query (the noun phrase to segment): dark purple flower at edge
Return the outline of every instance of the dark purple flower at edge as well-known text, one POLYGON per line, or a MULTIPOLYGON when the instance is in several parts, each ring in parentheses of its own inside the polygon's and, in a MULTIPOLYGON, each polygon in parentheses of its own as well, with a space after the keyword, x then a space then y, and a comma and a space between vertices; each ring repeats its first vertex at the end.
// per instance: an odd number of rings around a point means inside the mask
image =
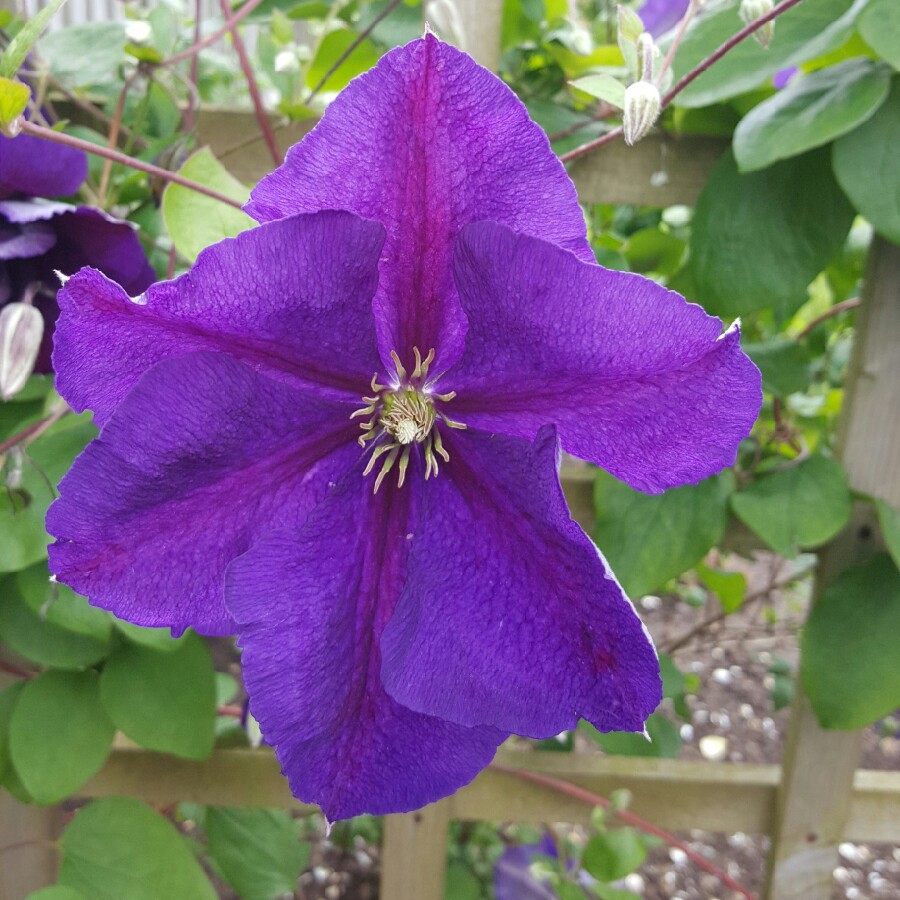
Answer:
POLYGON ((558 900, 558 894, 548 881, 535 879, 530 867, 541 857, 558 858, 558 853, 555 842, 546 834, 538 844, 518 845, 508 847, 498 859, 494 867, 494 888, 496 900, 558 900))
POLYGON ((759 373, 740 349, 738 332, 649 280, 603 269, 594 262, 574 188, 545 137, 507 86, 462 53, 430 36, 391 52, 338 96, 317 127, 253 193, 248 209, 263 225, 203 251, 190 273, 133 299, 98 272, 84 269, 63 288, 54 356, 58 389, 76 410, 92 409, 102 430, 64 479, 48 518, 52 571, 94 603, 138 624, 239 635, 251 708, 298 797, 319 803, 329 819, 413 809, 455 791, 482 770, 509 732, 547 739, 586 718, 601 730, 640 730, 662 695, 657 658, 639 619, 595 546, 568 514, 557 475, 561 446, 650 493, 699 480, 731 464, 762 403, 759 373))
POLYGON ((22 134, 13 140, 0 136, 0 305, 27 300, 41 311, 45 322, 44 339, 36 365, 37 372, 50 371, 51 336, 58 313, 56 298, 59 281, 55 271, 70 274, 87 265, 95 266, 120 283, 131 293, 138 294, 151 284, 155 277, 133 227, 96 209, 47 200, 42 197, 68 195, 77 191, 87 175, 87 160, 82 152, 22 134))

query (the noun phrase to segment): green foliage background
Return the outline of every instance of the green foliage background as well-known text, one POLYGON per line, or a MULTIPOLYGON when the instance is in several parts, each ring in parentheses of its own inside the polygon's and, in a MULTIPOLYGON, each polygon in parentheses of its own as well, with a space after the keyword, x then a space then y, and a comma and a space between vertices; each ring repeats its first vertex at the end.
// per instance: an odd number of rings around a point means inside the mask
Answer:
MULTIPOLYGON (((852 493, 834 450, 854 329, 854 305, 873 233, 900 243, 900 8, 895 0, 819 0, 800 4, 780 18, 769 50, 747 40, 682 93, 658 124, 673 135, 711 135, 731 141, 693 210, 591 205, 584 210, 598 263, 655 277, 729 322, 740 316, 745 346, 762 371, 766 398, 762 414, 732 470, 700 484, 645 497, 600 471, 595 481, 596 539, 624 586, 635 597, 660 590, 687 603, 699 592, 717 596, 726 614, 740 610, 747 594, 744 575, 706 564, 707 555, 737 529, 753 532, 752 542, 789 558, 824 545, 848 524, 854 504, 873 500, 852 493), (794 65, 802 72, 781 92, 772 87, 773 74, 794 65)), ((216 746, 248 746, 248 734, 227 704, 241 700, 235 679, 216 670, 207 643, 192 633, 181 638, 123 623, 48 578, 43 520, 54 486, 95 431, 88 416, 68 415, 30 443, 0 456, 6 490, 0 494, 0 636, 29 675, 0 692, 0 783, 22 802, 55 803, 73 795, 106 762, 116 731, 145 748, 192 760, 206 759, 216 746)), ((269 900, 292 890, 309 857, 308 836, 318 825, 275 810, 180 807, 164 816, 135 800, 112 798, 93 802, 79 812, 62 836, 60 886, 36 893, 31 900, 215 897, 208 871, 250 900, 269 900)), ((43 92, 73 92, 111 115, 126 77, 136 75, 125 104, 128 151, 242 200, 249 191, 182 127, 184 104, 245 105, 245 84, 233 57, 219 49, 200 54, 196 97, 160 62, 192 43, 192 5, 169 2, 125 10, 132 23, 147 23, 147 39, 136 44, 124 22, 98 22, 54 30, 38 42, 30 81, 43 92)), ((888 551, 836 580, 816 607, 803 635, 802 682, 824 727, 862 728, 900 707, 896 660, 900 636, 900 513, 879 499, 876 510, 888 551)), ((595 116, 598 98, 615 103, 628 76, 608 4, 584 0, 573 10, 562 0, 508 0, 504 5, 501 72, 561 154, 609 127, 595 116)), ((398 5, 339 66, 340 55, 387 5, 385 0, 265 0, 248 20, 256 29, 252 60, 269 105, 287 119, 318 116, 332 95, 387 50, 420 35, 422 11, 416 0, 398 5), (310 91, 336 65, 323 90, 310 100, 310 91)), ((161 278, 174 258, 182 271, 204 246, 253 225, 247 216, 174 185, 164 191, 138 173, 116 165, 106 195, 97 197, 103 163, 93 159, 84 199, 135 221, 161 278)), ((648 723, 652 744, 637 736, 582 732, 610 753, 676 756, 680 746, 678 719, 689 718, 686 699, 697 683, 663 656, 667 703, 648 723)), ((629 829, 614 829, 599 815, 587 846, 568 849, 609 898, 629 895, 609 885, 642 863, 648 841, 629 829)), ((453 836, 448 898, 489 897, 491 867, 511 834, 481 825, 453 836)), ((736 3, 724 2, 696 21, 675 56, 674 77, 684 74, 738 29, 736 3)), ((0 406, 0 443, 36 423, 60 404, 48 378, 35 376, 20 395, 0 406)), ((0 75, 12 79, 41 27, 0 12, 6 43, 0 75)), ((544 875, 560 896, 582 896, 571 872, 547 860, 544 875)), ((364 817, 346 826, 342 839, 378 840, 378 823, 364 817)), ((8 121, 21 109, 21 92, 0 81, 0 112, 8 121)), ((64 127, 79 137, 105 145, 96 122, 80 117, 64 127)), ((775 705, 790 695, 791 672, 776 669, 775 705)), ((542 748, 570 751, 572 735, 542 748)), ((528 841, 528 828, 511 835, 528 841)))

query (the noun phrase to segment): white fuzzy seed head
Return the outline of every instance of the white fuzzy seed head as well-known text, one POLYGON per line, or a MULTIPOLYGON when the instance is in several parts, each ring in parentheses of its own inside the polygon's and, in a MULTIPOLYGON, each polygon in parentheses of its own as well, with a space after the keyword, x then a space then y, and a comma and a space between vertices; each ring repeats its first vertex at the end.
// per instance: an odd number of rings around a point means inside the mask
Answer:
POLYGON ((629 86, 625 92, 623 123, 624 137, 627 145, 633 145, 646 136, 655 123, 660 111, 661 101, 659 90, 652 83, 645 81, 638 81, 629 86))
POLYGON ((44 328, 43 317, 37 309, 29 304, 16 302, 6 305, 0 312, 0 395, 5 402, 21 390, 32 373, 41 344, 44 328))

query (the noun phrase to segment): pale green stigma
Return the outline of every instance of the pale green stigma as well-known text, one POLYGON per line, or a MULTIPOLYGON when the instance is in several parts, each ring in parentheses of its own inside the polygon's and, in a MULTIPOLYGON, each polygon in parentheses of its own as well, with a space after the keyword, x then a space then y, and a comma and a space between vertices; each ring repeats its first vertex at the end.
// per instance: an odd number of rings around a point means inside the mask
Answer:
POLYGON ((373 486, 376 493, 387 474, 396 466, 398 471, 398 488, 403 486, 413 445, 422 444, 425 461, 425 478, 438 475, 439 467, 437 457, 449 462, 449 455, 443 445, 439 430, 435 427, 438 420, 450 428, 465 429, 465 425, 449 419, 436 404, 445 404, 454 398, 455 392, 435 395, 431 389, 434 383, 428 381, 428 372, 436 352, 432 349, 423 360, 419 348, 414 348, 414 366, 409 373, 394 350, 391 355, 396 371, 396 383, 389 386, 379 384, 377 374, 373 377, 371 386, 373 396, 362 397, 366 406, 354 412, 350 418, 361 417, 368 419, 360 425, 363 432, 358 441, 362 447, 373 441, 372 453, 364 472, 367 476, 381 460, 381 467, 373 486))

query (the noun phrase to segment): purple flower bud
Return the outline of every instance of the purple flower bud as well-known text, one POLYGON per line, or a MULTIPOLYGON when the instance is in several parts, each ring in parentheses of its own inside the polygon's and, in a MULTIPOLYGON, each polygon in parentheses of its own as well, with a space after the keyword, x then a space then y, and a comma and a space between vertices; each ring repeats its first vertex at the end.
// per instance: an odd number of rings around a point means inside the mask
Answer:
POLYGON ((632 145, 644 138, 653 126, 660 112, 661 100, 659 91, 655 85, 647 81, 638 81, 629 86, 625 91, 624 114, 623 119, 624 137, 627 144, 632 145))
POLYGON ((29 304, 16 302, 6 305, 0 312, 0 395, 5 402, 21 390, 32 373, 41 343, 44 328, 43 317, 37 309, 29 304))

